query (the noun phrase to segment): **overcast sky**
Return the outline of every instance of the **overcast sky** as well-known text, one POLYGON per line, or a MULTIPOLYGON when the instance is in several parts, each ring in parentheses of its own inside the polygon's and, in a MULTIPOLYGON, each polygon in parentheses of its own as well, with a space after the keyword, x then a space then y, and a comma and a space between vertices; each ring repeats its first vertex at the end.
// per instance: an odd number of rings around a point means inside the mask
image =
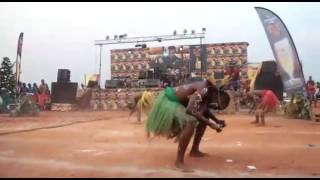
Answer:
MULTIPOLYGON (((112 37, 116 34, 122 34, 127 33, 129 37, 140 36, 172 34, 174 29, 181 33, 183 29, 201 31, 202 26, 207 29, 205 43, 218 43, 234 41, 245 41, 249 43, 248 52, 248 62, 259 62, 269 59, 274 59, 269 43, 254 7, 259 6, 267 8, 278 14, 283 20, 290 32, 296 45, 303 66, 305 77, 312 75, 316 80, 320 80, 320 52, 319 48, 320 36, 320 3, 204 3, 4 3, 0 2, 0 57, 8 57, 15 61, 17 41, 20 32, 24 32, 24 37, 22 57, 22 71, 21 80, 25 82, 38 82, 43 78, 48 82, 56 81, 58 68, 66 68, 71 70, 71 82, 84 82, 84 74, 98 73, 99 49, 94 46, 94 40, 104 39, 106 35, 112 37)), ((110 49, 134 47, 134 44, 108 47, 103 48, 102 65, 102 80, 110 79, 110 49)), ((199 40, 190 40, 166 43, 159 43, 147 44, 151 46, 159 46, 171 44, 197 44, 199 40)))

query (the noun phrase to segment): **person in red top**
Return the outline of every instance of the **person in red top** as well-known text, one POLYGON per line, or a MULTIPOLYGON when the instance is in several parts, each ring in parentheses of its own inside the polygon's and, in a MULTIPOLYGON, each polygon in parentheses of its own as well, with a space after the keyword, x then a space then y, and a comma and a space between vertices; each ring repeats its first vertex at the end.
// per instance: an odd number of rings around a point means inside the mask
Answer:
POLYGON ((313 81, 311 76, 309 76, 309 80, 307 82, 307 88, 308 98, 310 102, 310 107, 312 104, 313 101, 314 103, 315 101, 314 105, 315 103, 315 107, 316 107, 315 96, 315 94, 316 90, 314 81, 313 81))
POLYGON ((232 88, 236 90, 239 89, 240 83, 239 85, 240 76, 240 72, 239 68, 235 67, 235 65, 230 65, 230 67, 225 71, 225 75, 229 75, 231 78, 230 84, 232 87, 232 88))
POLYGON ((260 97, 257 104, 257 109, 255 110, 256 120, 253 122, 251 123, 265 126, 265 114, 269 112, 275 111, 277 107, 280 103, 276 95, 270 90, 256 90, 253 92, 255 96, 259 96, 260 97), (259 120, 261 117, 261 123, 259 124, 259 120))

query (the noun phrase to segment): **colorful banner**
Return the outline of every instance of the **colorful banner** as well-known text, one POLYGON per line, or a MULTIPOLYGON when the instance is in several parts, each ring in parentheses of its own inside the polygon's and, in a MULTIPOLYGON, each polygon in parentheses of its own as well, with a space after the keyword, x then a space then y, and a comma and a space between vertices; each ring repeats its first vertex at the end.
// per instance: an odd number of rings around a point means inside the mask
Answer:
POLYGON ((278 70, 281 76, 284 87, 284 89, 289 95, 297 91, 302 92, 306 96, 305 80, 304 77, 301 63, 298 56, 295 46, 290 34, 285 25, 280 18, 276 14, 269 10, 261 7, 255 7, 256 10, 262 23, 272 49, 273 53, 278 65, 278 70))
POLYGON ((85 75, 85 86, 87 86, 89 82, 90 81, 94 81, 99 82, 100 75, 98 74, 95 74, 91 75, 85 75))
POLYGON ((19 36, 18 44, 17 49, 17 55, 21 58, 22 49, 23 41, 23 34, 25 33, 21 32, 19 36))
POLYGON ((258 72, 258 67, 253 67, 249 66, 248 69, 247 73, 248 79, 248 80, 252 81, 255 77, 258 72))
MULTIPOLYGON (((249 44, 246 42, 234 42, 230 43, 202 44, 202 49, 199 44, 195 45, 182 45, 158 47, 121 49, 115 49, 111 50, 111 73, 112 79, 124 79, 129 78, 135 80, 139 79, 140 72, 145 72, 154 70, 156 80, 160 77, 155 73, 160 71, 162 74, 169 73, 170 75, 169 69, 178 69, 181 74, 191 74, 198 76, 202 73, 204 75, 212 73, 216 71, 224 70, 226 68, 222 64, 227 66, 232 61, 236 61, 238 66, 247 62, 247 55, 246 50, 249 44), (221 68, 217 68, 216 63, 221 64, 221 68)), ((246 68, 242 69, 243 78, 247 80, 246 73, 246 68)))
POLYGON ((16 77, 17 83, 20 79, 21 69, 21 56, 22 52, 23 38, 23 34, 25 33, 21 32, 19 36, 17 47, 16 65, 16 77))

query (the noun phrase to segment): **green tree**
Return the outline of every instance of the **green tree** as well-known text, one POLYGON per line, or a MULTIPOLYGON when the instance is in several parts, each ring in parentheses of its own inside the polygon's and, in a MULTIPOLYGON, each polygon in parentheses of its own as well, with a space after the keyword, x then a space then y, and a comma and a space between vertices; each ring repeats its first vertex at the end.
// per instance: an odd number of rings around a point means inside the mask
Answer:
POLYGON ((8 57, 4 57, 1 64, 0 71, 0 89, 7 92, 10 98, 14 99, 15 98, 16 90, 16 82, 15 73, 13 73, 13 65, 8 57))

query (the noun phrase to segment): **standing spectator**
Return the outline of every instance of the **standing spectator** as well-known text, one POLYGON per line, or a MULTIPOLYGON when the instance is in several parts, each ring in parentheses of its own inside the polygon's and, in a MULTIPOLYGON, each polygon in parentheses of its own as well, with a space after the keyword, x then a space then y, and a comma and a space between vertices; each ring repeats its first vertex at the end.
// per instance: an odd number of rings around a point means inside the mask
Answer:
POLYGON ((232 62, 231 60, 229 67, 226 71, 225 74, 230 76, 231 78, 230 84, 233 88, 234 89, 237 91, 239 89, 240 83, 240 70, 237 66, 237 63, 234 59, 232 62))
POLYGON ((34 83, 32 89, 33 94, 37 94, 38 96, 39 92, 39 89, 36 83, 34 83))
POLYGON ((28 90, 26 86, 26 83, 22 83, 22 85, 20 89, 20 94, 21 96, 25 96, 26 95, 28 90))
POLYGON ((320 95, 320 82, 317 82, 316 85, 316 89, 315 98, 317 101, 320 95))
POLYGON ((0 89, 0 113, 5 110, 5 104, 2 97, 2 89, 0 89))
MULTIPOLYGON (((309 80, 307 82, 307 89, 308 97, 310 102, 310 106, 311 106, 313 101, 315 101, 315 92, 316 90, 314 81, 312 80, 312 76, 309 76, 309 80)), ((314 103, 314 104, 316 108, 316 103, 314 103)))
POLYGON ((8 91, 6 88, 1 88, 0 90, 0 94, 2 101, 2 110, 0 110, 0 111, 5 112, 6 112, 10 109, 8 109, 8 105, 14 103, 14 100, 10 95, 9 89, 8 91))
POLYGON ((46 104, 50 99, 50 91, 48 87, 48 86, 42 78, 41 82, 41 86, 40 84, 39 89, 40 94, 39 96, 38 103, 41 109, 44 110, 45 110, 45 106, 46 104))
POLYGON ((28 83, 27 89, 27 93, 33 94, 33 90, 31 84, 32 83, 28 83))
POLYGON ((42 78, 39 88, 39 92, 40 94, 45 93, 46 89, 46 84, 44 80, 42 78))
POLYGON ((38 103, 39 95, 39 89, 36 83, 33 83, 32 91, 33 95, 33 100, 37 103, 38 103))

